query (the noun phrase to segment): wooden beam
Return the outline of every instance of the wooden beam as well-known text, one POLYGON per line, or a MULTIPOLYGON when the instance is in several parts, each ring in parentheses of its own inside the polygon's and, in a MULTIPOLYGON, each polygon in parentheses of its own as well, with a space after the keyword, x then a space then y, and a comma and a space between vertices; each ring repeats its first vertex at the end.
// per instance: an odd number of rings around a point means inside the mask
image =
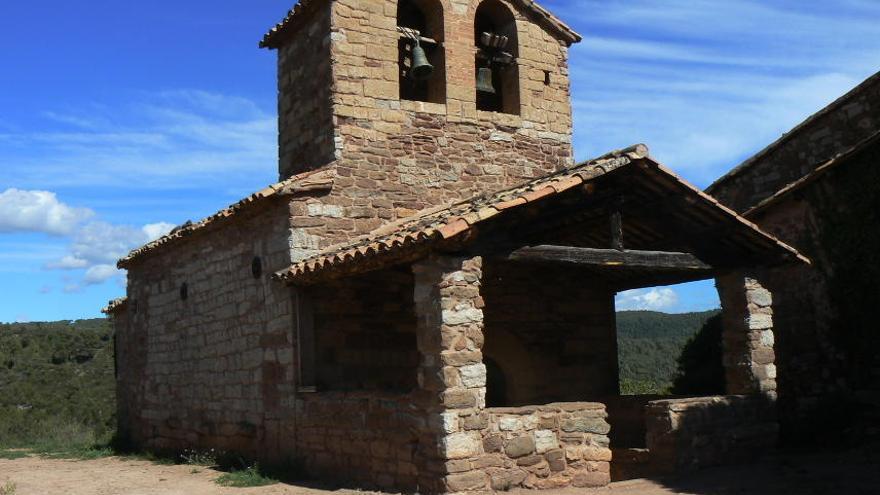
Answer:
POLYGON ((628 267, 649 268, 661 270, 700 271, 712 270, 711 266, 704 263, 691 254, 686 253, 605 249, 584 248, 563 246, 544 246, 518 248, 508 256, 508 260, 517 261, 565 263, 589 266, 614 267, 628 267))

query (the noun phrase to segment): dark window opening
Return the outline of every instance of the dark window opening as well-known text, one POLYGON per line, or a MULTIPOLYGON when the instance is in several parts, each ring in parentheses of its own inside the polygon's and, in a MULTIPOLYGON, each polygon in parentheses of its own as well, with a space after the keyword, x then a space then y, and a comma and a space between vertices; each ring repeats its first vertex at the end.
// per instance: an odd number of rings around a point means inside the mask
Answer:
POLYGON ((186 301, 188 298, 188 285, 185 281, 180 287, 179 291, 181 300, 186 301))
POLYGON ((477 10, 475 20, 475 42, 478 48, 475 63, 475 77, 477 92, 476 97, 478 110, 514 114, 520 114, 519 70, 517 65, 518 51, 518 37, 515 19, 512 12, 498 0, 485 0, 477 10))
POLYGON ((263 271, 263 266, 262 261, 260 257, 254 257, 252 261, 251 270, 252 274, 255 279, 259 279, 262 275, 263 271))
POLYGON ((505 407, 509 405, 509 400, 507 396, 507 379, 503 371, 496 361, 488 357, 484 356, 484 361, 487 371, 487 388, 486 403, 487 407, 505 407))
POLYGON ((445 103, 446 99, 445 55, 443 45, 444 24, 442 6, 437 0, 399 0, 397 23, 399 29, 399 72, 400 98, 404 100, 438 103, 445 103), (430 75, 422 78, 415 75, 413 68, 414 62, 424 67, 425 62, 431 66, 430 75), (425 58, 415 57, 417 49, 423 50, 425 58))

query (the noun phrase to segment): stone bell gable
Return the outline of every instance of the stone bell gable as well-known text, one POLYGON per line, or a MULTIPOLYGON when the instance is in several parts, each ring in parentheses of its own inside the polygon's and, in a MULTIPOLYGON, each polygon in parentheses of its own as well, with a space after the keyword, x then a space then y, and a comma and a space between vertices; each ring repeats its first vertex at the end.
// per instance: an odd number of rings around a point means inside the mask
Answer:
POLYGON ((300 2, 279 25, 267 34, 260 45, 278 51, 279 117, 279 171, 281 179, 320 168, 334 169, 338 175, 335 191, 321 203, 340 208, 358 207, 361 214, 384 215, 383 220, 392 220, 418 210, 524 182, 572 164, 572 128, 567 49, 581 37, 533 1, 521 0, 315 0, 300 2), (417 40, 434 72, 425 80, 416 80, 410 75, 417 40), (477 91, 479 68, 488 69, 495 94, 477 91), (481 40, 483 33, 495 34, 494 39, 481 40), (383 200, 377 206, 364 198, 383 200))

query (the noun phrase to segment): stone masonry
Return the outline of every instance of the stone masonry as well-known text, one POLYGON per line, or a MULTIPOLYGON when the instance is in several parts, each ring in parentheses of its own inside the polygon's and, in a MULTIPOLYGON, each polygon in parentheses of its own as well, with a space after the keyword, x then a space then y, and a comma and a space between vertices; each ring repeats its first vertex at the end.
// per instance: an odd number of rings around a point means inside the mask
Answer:
MULTIPOLYGON (((405 245, 403 257, 386 266, 361 236, 381 229, 395 232, 399 223, 464 199, 481 206, 484 194, 509 188, 572 165, 572 124, 567 47, 581 38, 531 0, 418 0, 444 27, 435 37, 442 55, 443 99, 431 103, 401 99, 397 0, 303 0, 263 44, 278 51, 279 182, 197 224, 186 225, 119 262, 129 273, 126 302, 111 307, 116 329, 120 436, 141 448, 162 451, 216 448, 268 463, 302 466, 311 474, 359 487, 422 493, 605 486, 611 478, 610 424, 603 398, 618 395, 613 287, 594 272, 559 266, 524 266, 509 261, 493 238, 472 244, 480 230, 463 218, 445 224, 444 244, 432 244, 438 233, 408 232, 389 244, 388 252, 405 245), (518 109, 505 104, 505 113, 478 111, 475 77, 475 15, 482 4, 507 13, 515 26, 516 80, 504 82, 504 90, 518 89, 518 109), (369 269, 287 286, 272 275, 342 242, 355 242, 358 252, 350 257, 369 269), (499 391, 498 378, 506 383, 503 407, 487 407, 488 388, 499 391)), ((727 314, 725 342, 731 392, 772 401, 775 383, 772 299, 753 274, 733 274, 718 281, 727 314)), ((751 410, 732 398, 708 418, 697 405, 648 405, 663 436, 657 450, 686 460, 688 443, 711 440, 708 430, 751 410), (696 426, 679 428, 682 416, 696 426)), ((510 217, 539 227, 547 216, 566 216, 568 205, 585 204, 596 191, 582 176, 533 181, 508 203, 510 217), (544 200, 564 193, 564 204, 544 200)), ((601 163, 646 171, 620 155, 601 163)), ((644 151, 639 166, 652 166, 644 151)), ((648 418, 648 408, 633 417, 648 418)), ((482 217, 477 208, 466 217, 482 217)))
POLYGON ((567 403, 536 407, 487 409, 485 405, 486 387, 486 369, 482 361, 483 330, 482 259, 433 258, 413 266, 416 276, 416 306, 419 317, 420 350, 424 354, 419 377, 423 389, 439 395, 441 401, 427 404, 431 432, 439 438, 438 466, 443 491, 506 490, 518 487, 538 488, 600 486, 610 481, 609 430, 604 405, 596 403, 567 403))
MULTIPOLYGON (((857 282, 860 269, 849 266, 857 262, 864 267, 870 254, 857 254, 875 243, 868 233, 877 231, 873 212, 877 209, 871 186, 877 162, 876 134, 880 131, 880 72, 872 76, 715 182, 707 191, 732 209, 745 215, 763 229, 796 247, 814 261, 812 266, 784 266, 764 272, 761 282, 774 293, 775 343, 781 430, 785 443, 803 443, 817 428, 828 432, 829 439, 840 438, 841 430, 871 407, 880 415, 880 393, 877 389, 880 364, 867 365, 857 349, 875 349, 870 330, 856 318, 843 313, 841 305, 856 301, 851 294, 877 294, 875 278, 869 275, 857 282), (816 171, 831 160, 838 162, 826 173, 816 171), (850 282, 833 284, 836 277, 845 277, 851 272, 850 282), (850 335, 860 335, 860 343, 846 342, 850 335), (845 240, 849 244, 833 250, 829 248, 845 240), (791 187, 809 178, 798 187, 791 187), (865 148, 853 154, 857 147, 865 148)), ((872 302, 854 303, 872 307, 872 302)))
POLYGON ((398 85, 397 3, 392 0, 339 0, 323 2, 311 12, 305 26, 291 34, 279 48, 279 172, 282 179, 305 171, 323 168, 336 173, 336 187, 328 194, 291 205, 291 217, 295 229, 294 256, 303 256, 423 209, 520 183, 573 164, 572 126, 566 44, 531 19, 516 3, 502 2, 515 17, 519 44, 520 110, 518 115, 477 111, 474 72, 475 49, 473 19, 479 0, 439 0, 445 22, 446 103, 434 103, 400 100, 398 85))
POLYGON ((775 397, 776 385, 776 372, 774 346, 772 294, 754 278, 740 273, 731 273, 717 279, 717 286, 722 305, 723 335, 727 391, 731 394, 768 394, 775 397))

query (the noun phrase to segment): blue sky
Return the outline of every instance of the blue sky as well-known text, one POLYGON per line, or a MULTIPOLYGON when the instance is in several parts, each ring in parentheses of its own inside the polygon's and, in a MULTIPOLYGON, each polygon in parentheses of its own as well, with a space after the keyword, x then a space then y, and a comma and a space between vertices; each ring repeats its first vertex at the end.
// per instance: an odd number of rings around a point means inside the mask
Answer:
MULTIPOLYGON (((186 219, 199 219, 276 179, 275 53, 256 48, 262 33, 282 17, 294 0, 156 1, 147 4, 102 0, 67 2, 49 0, 41 2, 4 2, 0 7, 0 64, 0 322, 94 317, 108 300, 124 294, 123 276, 112 268, 115 258, 186 219)), ((577 157, 582 159, 637 142, 648 143, 654 156, 702 187, 880 68, 880 3, 872 0, 808 1, 699 0, 557 1, 543 3, 586 37, 571 52, 577 157)), ((632 292, 619 296, 620 307, 685 311, 715 307, 718 299, 710 282, 688 286, 632 292)))

